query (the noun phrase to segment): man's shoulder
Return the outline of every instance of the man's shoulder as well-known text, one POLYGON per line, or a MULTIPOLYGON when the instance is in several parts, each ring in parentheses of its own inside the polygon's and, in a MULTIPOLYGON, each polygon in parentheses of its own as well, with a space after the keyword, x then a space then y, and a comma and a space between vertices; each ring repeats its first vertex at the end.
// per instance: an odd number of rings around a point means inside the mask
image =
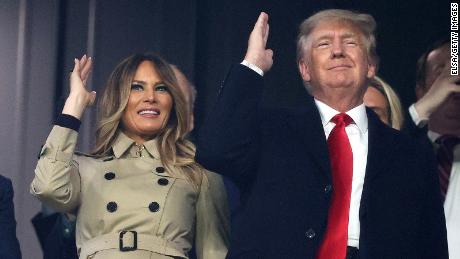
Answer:
POLYGON ((4 176, 0 175, 0 189, 2 190, 2 194, 3 193, 7 191, 10 191, 12 184, 10 179, 4 176))

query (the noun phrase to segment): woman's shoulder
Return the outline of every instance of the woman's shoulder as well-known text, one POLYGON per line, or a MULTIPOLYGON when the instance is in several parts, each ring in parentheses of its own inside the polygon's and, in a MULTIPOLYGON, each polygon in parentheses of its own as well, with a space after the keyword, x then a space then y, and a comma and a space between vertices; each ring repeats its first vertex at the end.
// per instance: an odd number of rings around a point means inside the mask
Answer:
POLYGON ((208 188, 212 188, 216 186, 222 186, 224 185, 223 181, 223 177, 221 175, 214 172, 208 170, 202 167, 201 172, 203 176, 202 187, 208 188))

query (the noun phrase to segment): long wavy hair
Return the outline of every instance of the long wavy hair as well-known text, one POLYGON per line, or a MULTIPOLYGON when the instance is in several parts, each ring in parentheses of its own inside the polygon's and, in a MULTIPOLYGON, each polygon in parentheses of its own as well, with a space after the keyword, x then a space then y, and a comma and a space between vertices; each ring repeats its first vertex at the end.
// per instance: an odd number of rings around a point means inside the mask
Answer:
POLYGON ((173 173, 178 172, 184 176, 195 186, 199 186, 203 178, 202 167, 194 161, 195 151, 195 145, 187 139, 189 123, 190 106, 186 103, 186 99, 183 92, 179 88, 178 83, 173 71, 168 63, 159 56, 152 53, 146 53, 142 54, 135 54, 125 59, 119 63, 111 74, 105 86, 101 97, 98 104, 98 124, 96 132, 96 144, 91 154, 98 156, 111 155, 111 148, 114 142, 122 128, 121 119, 127 105, 131 89, 131 85, 138 67, 142 62, 147 61, 151 62, 162 80, 168 87, 168 91, 171 95, 173 100, 173 106, 166 124, 156 135, 158 146, 161 162, 167 168, 176 170, 168 170, 173 173))
POLYGON ((389 117, 388 119, 390 126, 400 131, 404 123, 404 117, 402 105, 400 100, 397 94, 390 85, 381 78, 376 76, 370 80, 369 86, 374 88, 382 94, 385 98, 388 104, 387 112, 389 117))

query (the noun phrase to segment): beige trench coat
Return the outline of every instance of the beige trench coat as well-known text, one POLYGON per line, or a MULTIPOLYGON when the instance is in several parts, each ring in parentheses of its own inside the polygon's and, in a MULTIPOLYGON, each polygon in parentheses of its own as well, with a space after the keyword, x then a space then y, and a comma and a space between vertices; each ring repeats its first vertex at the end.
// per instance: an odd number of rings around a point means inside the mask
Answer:
POLYGON ((31 193, 47 205, 61 212, 69 212, 77 214, 76 233, 76 243, 81 258, 92 258, 96 259, 141 258, 161 259, 166 258, 187 258, 194 240, 198 259, 214 259, 225 258, 229 239, 229 226, 227 200, 224 186, 221 177, 205 170, 207 181, 203 181, 199 188, 194 188, 184 177, 171 174, 162 164, 159 158, 156 140, 146 142, 143 149, 139 149, 130 138, 120 132, 112 147, 113 156, 98 158, 74 154, 78 133, 73 130, 58 126, 54 126, 41 152, 35 172, 35 177, 31 185, 31 193))

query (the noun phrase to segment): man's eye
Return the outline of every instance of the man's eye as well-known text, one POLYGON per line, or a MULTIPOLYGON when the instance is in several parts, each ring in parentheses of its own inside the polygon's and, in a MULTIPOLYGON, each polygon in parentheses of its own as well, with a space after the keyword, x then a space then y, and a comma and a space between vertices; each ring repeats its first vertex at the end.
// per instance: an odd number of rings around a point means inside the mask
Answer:
POLYGON ((348 41, 345 43, 349 46, 357 46, 357 42, 355 41, 348 41))
POLYGON ((142 85, 138 84, 132 84, 131 86, 131 90, 136 91, 142 91, 144 89, 142 85))
POLYGON ((160 92, 167 91, 168 91, 168 87, 165 85, 163 84, 159 84, 161 85, 157 85, 155 89, 157 91, 162 91, 160 92))
POLYGON ((320 42, 316 45, 319 47, 326 47, 330 44, 327 42, 320 42))

